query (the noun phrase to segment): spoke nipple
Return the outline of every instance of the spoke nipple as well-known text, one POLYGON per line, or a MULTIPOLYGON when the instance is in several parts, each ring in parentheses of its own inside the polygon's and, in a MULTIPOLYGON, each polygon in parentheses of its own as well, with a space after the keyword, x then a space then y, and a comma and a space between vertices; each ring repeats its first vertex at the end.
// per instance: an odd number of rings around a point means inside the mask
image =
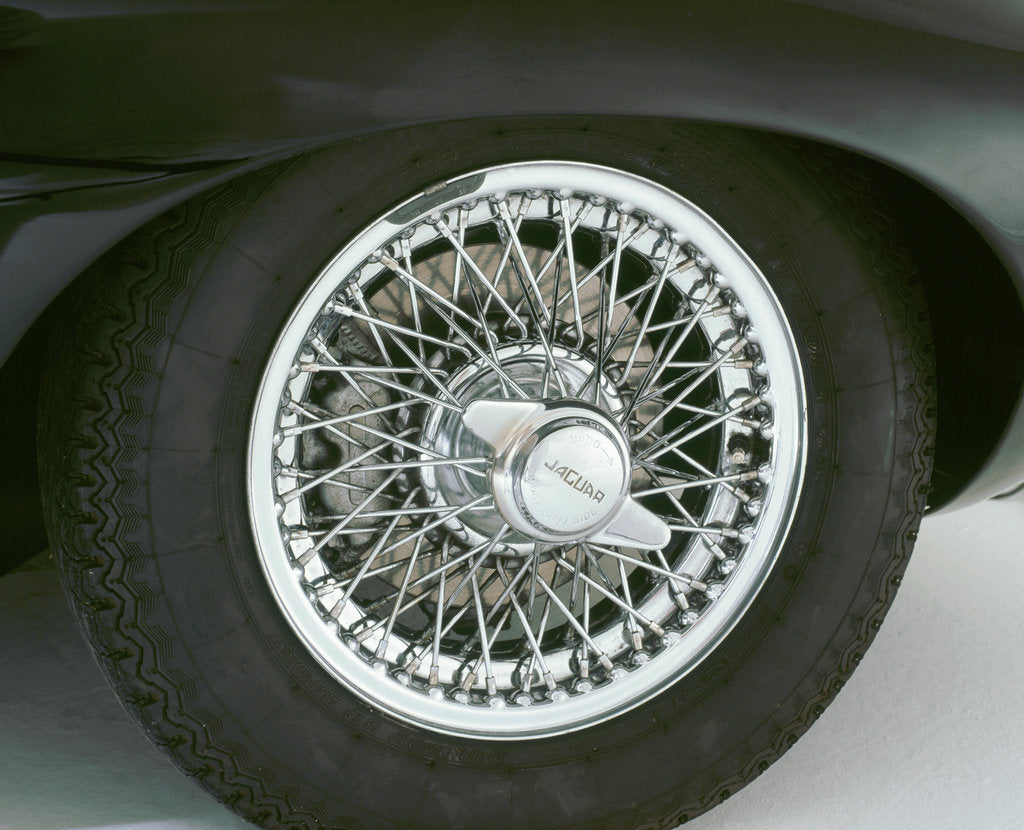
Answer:
POLYGON ((577 652, 578 675, 584 679, 589 677, 589 659, 584 654, 577 652))
POLYGON ((430 686, 435 687, 439 684, 439 666, 436 664, 432 664, 430 668, 428 682, 430 686))
POLYGON ((488 676, 486 679, 486 688, 488 696, 492 696, 496 695, 496 679, 492 676, 488 676))
POLYGON ((470 672, 465 677, 460 685, 462 690, 467 693, 471 689, 474 684, 476 680, 476 672, 470 672))
POLYGON ((543 676, 544 683, 549 690, 554 690, 557 685, 553 676, 550 672, 546 672, 543 676))
POLYGON ((417 671, 421 664, 421 659, 417 657, 413 657, 404 665, 404 670, 411 674, 413 674, 417 671))
POLYGON ((721 583, 709 583, 704 591, 709 600, 715 600, 722 595, 725 586, 721 583))
POLYGON ((606 670, 611 671, 614 669, 614 665, 612 661, 604 654, 602 654, 597 657, 599 662, 606 670))
POLYGON ((649 629, 655 636, 660 637, 664 635, 665 631, 661 626, 656 623, 652 621, 648 626, 649 629))

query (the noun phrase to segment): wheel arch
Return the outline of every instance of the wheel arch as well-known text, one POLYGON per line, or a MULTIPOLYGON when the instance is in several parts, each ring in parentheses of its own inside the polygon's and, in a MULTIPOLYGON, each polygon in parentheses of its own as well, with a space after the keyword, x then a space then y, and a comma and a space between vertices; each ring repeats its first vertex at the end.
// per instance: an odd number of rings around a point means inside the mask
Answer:
MULTIPOLYGON (((798 160, 811 150, 854 161, 885 211, 902 226, 908 246, 919 265, 933 327, 938 368, 938 437, 930 507, 953 504, 998 448, 1024 390, 1024 314, 1016 282, 994 248, 961 210, 936 191, 903 172, 848 149, 811 140, 776 136, 798 160), (986 298, 984 302, 965 302, 965 296, 986 298)), ((44 348, 51 328, 60 325, 61 293, 74 291, 89 259, 65 261, 65 271, 50 276, 51 293, 0 369, 0 408, 8 434, 27 437, 16 443, 14 465, 30 473, 0 479, 0 519, 13 541, 0 559, 0 572, 35 554, 44 541, 35 472, 35 408, 24 403, 36 399, 40 378, 39 350, 44 348)), ((221 164, 203 171, 190 171, 170 187, 166 182, 119 222, 107 224, 107 235, 91 254, 95 263, 133 233, 140 232, 157 216, 209 188, 268 163, 265 159, 221 164)), ((603 118, 578 118, 581 130, 608 120, 603 118)), ((429 130, 444 126, 440 124, 405 129, 429 130)), ((504 119, 493 119, 496 130, 502 128, 504 119)))

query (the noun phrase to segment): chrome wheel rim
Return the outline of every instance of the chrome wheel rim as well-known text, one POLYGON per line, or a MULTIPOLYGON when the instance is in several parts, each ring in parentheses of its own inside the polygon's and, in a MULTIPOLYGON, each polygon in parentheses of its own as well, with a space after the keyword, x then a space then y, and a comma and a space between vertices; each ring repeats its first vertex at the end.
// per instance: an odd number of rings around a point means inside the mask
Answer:
POLYGON ((250 430, 247 475, 250 516, 261 567, 278 607, 303 645, 338 682, 375 707, 416 726, 451 735, 492 739, 527 739, 570 732, 607 720, 653 698, 699 664, 721 643, 763 587, 786 535, 801 488, 805 447, 804 388, 796 346, 781 306, 764 276, 727 233, 697 206, 658 184, 618 170, 572 162, 532 162, 488 168, 429 189, 367 226, 314 278, 281 331, 260 381, 250 430))

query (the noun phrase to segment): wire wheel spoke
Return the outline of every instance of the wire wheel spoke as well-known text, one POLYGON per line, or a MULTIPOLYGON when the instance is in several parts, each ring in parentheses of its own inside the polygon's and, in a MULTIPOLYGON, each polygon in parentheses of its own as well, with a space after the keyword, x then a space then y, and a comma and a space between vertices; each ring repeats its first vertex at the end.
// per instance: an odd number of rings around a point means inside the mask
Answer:
POLYGON ((781 412, 769 386, 777 377, 796 390, 797 367, 784 351, 772 364, 746 310, 767 302, 763 323, 786 344, 770 294, 755 269, 723 277, 690 234, 706 232, 701 213, 680 198, 668 205, 662 189, 627 174, 570 163, 531 163, 487 171, 472 193, 455 188, 423 197, 371 226, 324 270, 295 314, 288 347, 279 346, 265 375, 252 446, 253 510, 262 560, 276 594, 318 660, 342 683, 405 720, 456 734, 543 735, 595 722, 637 704, 700 660, 710 640, 688 635, 705 616, 715 638, 727 632, 731 601, 742 605, 770 567, 798 464, 778 453, 777 424, 795 419, 790 403, 781 412), (508 413, 588 406, 625 449, 620 492, 599 480, 585 450, 507 473, 529 502, 531 476, 543 476, 555 498, 534 498, 546 522, 582 523, 579 537, 538 530, 514 518, 497 469, 502 451, 494 435, 517 430, 515 417, 488 430, 469 418, 479 400, 508 413), (626 513, 665 529, 667 542, 630 542, 626 513), (754 587, 728 592, 733 575, 743 570, 754 587), (781 475, 783 507, 764 508, 781 475))

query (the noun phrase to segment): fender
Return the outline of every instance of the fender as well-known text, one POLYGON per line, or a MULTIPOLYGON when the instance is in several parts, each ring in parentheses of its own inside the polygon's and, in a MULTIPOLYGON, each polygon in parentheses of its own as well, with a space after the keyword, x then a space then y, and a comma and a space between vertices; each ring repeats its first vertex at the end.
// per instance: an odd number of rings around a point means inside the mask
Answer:
MULTIPOLYGON (((268 162, 351 138, 408 126, 464 118, 540 115, 623 116, 705 121, 773 130, 845 147, 903 170, 946 199, 978 228, 1024 293, 1024 17, 990 1, 965 10, 946 0, 924 13, 881 0, 801 3, 722 0, 713 3, 654 0, 632 8, 605 2, 482 4, 396 0, 378 3, 162 2, 23 0, 20 10, 5 9, 0 46, 0 277, 7 298, 0 309, 0 360, 4 359, 33 321, 89 262, 147 220, 200 190, 268 162)), ((1017 461, 986 476, 988 493, 1009 485, 1024 444, 1024 419, 1019 412, 1002 444, 1018 447, 1017 461)))

